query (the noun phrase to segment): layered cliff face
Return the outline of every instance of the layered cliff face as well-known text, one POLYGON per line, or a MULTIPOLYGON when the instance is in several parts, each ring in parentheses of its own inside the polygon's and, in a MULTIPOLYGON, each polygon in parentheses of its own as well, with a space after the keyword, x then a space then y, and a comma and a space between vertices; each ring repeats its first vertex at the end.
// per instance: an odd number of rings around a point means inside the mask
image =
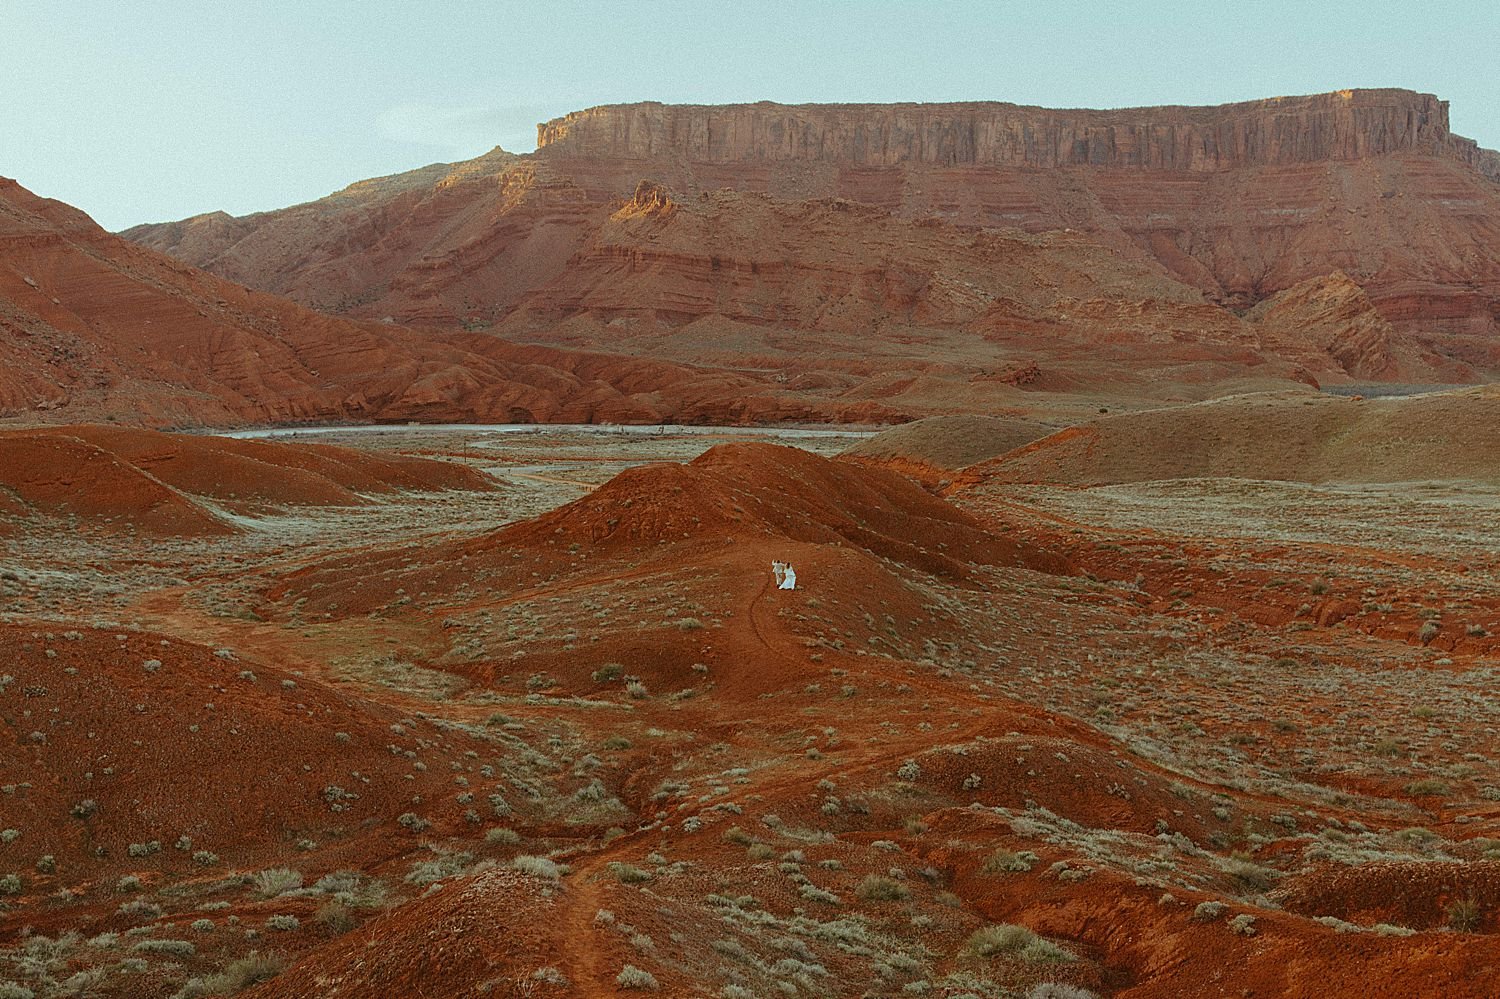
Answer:
POLYGON ((576 112, 538 126, 538 149, 546 154, 591 159, 681 158, 694 163, 779 162, 824 162, 853 167, 894 167, 908 165, 1052 168, 1080 166, 1189 172, 1345 160, 1405 152, 1452 157, 1472 164, 1478 160, 1477 146, 1448 132, 1448 104, 1432 95, 1390 89, 1360 90, 1205 107, 1166 107, 1111 110, 1057 110, 995 102, 874 105, 667 105, 656 103, 604 106, 576 112))
MULTIPOLYGON (((726 189, 798 205, 833 200, 865 204, 908 224, 939 223, 960 257, 974 227, 1042 234, 1067 230, 1150 274, 1201 291, 1204 307, 1229 311, 1188 322, 1145 308, 1177 342, 1223 342, 1217 327, 1277 293, 1337 271, 1354 281, 1373 308, 1439 367, 1491 370, 1500 359, 1500 157, 1449 131, 1447 105, 1433 96, 1398 90, 1361 90, 1205 108, 1172 107, 1110 111, 1057 111, 994 103, 931 105, 697 106, 617 105, 581 111, 539 126, 539 151, 519 158, 497 151, 468 163, 426 168, 301 206, 241 219, 213 216, 130 230, 129 237, 219 273, 330 312, 357 317, 522 331, 526 337, 576 342, 604 252, 624 256, 644 228, 623 233, 613 215, 629 206, 644 179, 686 206, 726 189)), ((694 274, 691 293, 663 266, 637 269, 630 300, 670 326, 736 317, 746 299, 745 274, 723 266, 694 274)), ((743 201, 716 208, 716 225, 734 231, 741 258, 776 254, 787 269, 811 263, 815 239, 755 228, 771 216, 743 201)), ((884 290, 870 281, 856 289, 849 316, 881 313, 884 290)), ((882 252, 885 271, 925 274, 932 270, 898 245, 882 252)), ((1009 298, 1022 300, 1051 277, 1020 274, 1009 298)), ((659 344, 666 357, 689 357, 693 342, 679 337, 659 344)), ((799 329, 810 313, 804 309, 764 319, 799 329)), ((937 309, 922 321, 953 329, 937 309)))
POLYGON ((748 375, 688 369, 667 363, 510 344, 493 337, 417 332, 389 324, 341 320, 241 287, 108 234, 77 210, 33 195, 11 180, 0 180, 0 414, 67 420, 108 418, 157 425, 231 424, 320 420, 446 420, 583 422, 734 421, 741 419, 888 419, 894 415, 866 402, 797 397, 748 375))
POLYGON ((731 187, 790 198, 841 197, 876 204, 898 215, 1036 232, 1078 229, 1123 252, 1156 260, 1180 279, 1239 310, 1307 279, 1342 269, 1362 285, 1381 311, 1396 322, 1436 320, 1450 334, 1491 335, 1500 309, 1500 156, 1448 131, 1448 104, 1430 95, 1398 90, 1357 90, 1205 108, 1170 107, 1103 111, 1060 111, 1003 104, 736 106, 617 105, 585 110, 539 126, 539 155, 586 187, 625 193, 640 174, 687 192, 731 187))

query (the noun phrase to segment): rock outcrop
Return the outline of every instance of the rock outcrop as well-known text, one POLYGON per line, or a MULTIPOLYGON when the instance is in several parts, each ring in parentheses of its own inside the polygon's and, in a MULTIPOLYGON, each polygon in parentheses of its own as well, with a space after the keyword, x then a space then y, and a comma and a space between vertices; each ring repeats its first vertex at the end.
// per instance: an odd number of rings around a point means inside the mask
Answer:
POLYGON ((1316 366, 1331 357, 1349 376, 1358 380, 1421 383, 1465 382, 1475 380, 1474 369, 1460 361, 1447 361, 1422 348, 1415 338, 1397 331, 1376 309, 1361 287, 1341 271, 1306 280, 1257 305, 1246 317, 1255 325, 1265 349, 1316 366))
POLYGON ((1111 110, 1058 110, 996 102, 872 105, 667 105, 653 102, 599 106, 538 125, 537 149, 547 155, 592 159, 681 158, 693 163, 826 162, 851 167, 894 167, 908 165, 1055 168, 1076 166, 1181 171, 1203 171, 1347 160, 1405 152, 1451 157, 1474 166, 1480 161, 1477 144, 1449 133, 1448 104, 1432 95, 1381 88, 1253 101, 1213 107, 1160 107, 1111 110))

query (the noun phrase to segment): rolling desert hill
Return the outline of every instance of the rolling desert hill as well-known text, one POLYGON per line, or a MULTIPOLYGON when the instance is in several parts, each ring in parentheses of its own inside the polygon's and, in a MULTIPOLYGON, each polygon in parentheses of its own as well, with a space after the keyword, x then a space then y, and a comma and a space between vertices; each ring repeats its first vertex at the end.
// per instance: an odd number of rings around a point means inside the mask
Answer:
POLYGON ((854 461, 886 465, 926 484, 952 479, 954 473, 966 467, 1009 452, 1051 434, 1053 429, 1035 420, 974 415, 931 416, 890 428, 847 449, 842 456, 854 461))
POLYGON ((40 518, 56 518, 114 531, 137 531, 146 535, 230 534, 239 530, 232 520, 196 501, 203 498, 227 513, 262 514, 297 507, 360 506, 370 497, 402 491, 429 492, 451 489, 490 490, 495 483, 466 466, 421 458, 376 455, 327 445, 298 445, 167 434, 142 429, 107 426, 64 426, 0 432, 0 525, 29 524, 34 531, 40 518))
MULTIPOLYGON (((1073 316, 1098 339, 1137 336, 1215 351, 1233 333, 1299 360, 1316 354, 1315 376, 1462 382, 1500 367, 1495 345, 1500 281, 1500 156, 1449 132, 1447 105, 1433 96, 1398 90, 1357 90, 1212 107, 1061 111, 984 102, 944 105, 673 106, 649 103, 592 108, 541 125, 535 154, 487 156, 367 183, 310 204, 234 219, 219 214, 131 229, 126 236, 230 278, 336 314, 455 326, 492 326, 509 338, 605 345, 647 337, 657 357, 685 358, 703 337, 751 367, 776 353, 764 328, 802 334, 805 356, 830 347, 804 335, 842 323, 873 322, 872 345, 969 325, 964 305, 991 308, 1068 281, 1084 244, 1107 264, 1102 294, 1145 303, 1131 324, 1114 310, 1073 316), (1239 322, 1242 311, 1310 281, 1352 282, 1364 296, 1342 310, 1324 310, 1306 343, 1285 323, 1263 339, 1239 322), (1033 243, 1025 281, 1001 269, 995 287, 969 288, 963 266, 936 266, 923 245, 970 256, 974 244, 1020 238, 975 235, 975 229, 1051 235, 1063 244, 1033 243), (872 252, 833 262, 823 251, 835 211, 843 211, 848 239, 872 252), (628 296, 608 288, 609 272, 630 278, 628 296)), ((1055 317, 1022 311, 999 324, 1045 354, 1055 317)), ((960 345, 929 342, 928 354, 968 363, 960 345)))
POLYGON ((1489 387, 1404 397, 1367 398, 1288 393, 1229 397, 1191 406, 1115 415, 1062 430, 966 470, 966 485, 1041 482, 1083 486, 1175 479, 1226 478, 1300 482, 1383 483, 1458 480, 1489 483, 1500 481, 1500 394, 1489 387))

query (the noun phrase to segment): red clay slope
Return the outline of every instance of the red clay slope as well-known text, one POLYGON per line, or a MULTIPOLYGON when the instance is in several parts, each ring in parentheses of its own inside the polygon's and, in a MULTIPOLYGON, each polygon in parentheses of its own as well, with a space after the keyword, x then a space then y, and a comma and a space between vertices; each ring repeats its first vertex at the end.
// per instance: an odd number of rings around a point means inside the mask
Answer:
MULTIPOLYGON (((25 897, 131 870, 153 878, 168 870, 180 874, 278 859, 295 840, 349 837, 377 822, 388 836, 400 836, 393 818, 410 808, 412 795, 432 794, 433 821, 462 822, 462 810, 445 794, 447 763, 427 771, 393 762, 391 746, 416 742, 418 734, 391 728, 402 715, 264 665, 240 662, 197 645, 148 633, 120 633, 90 629, 49 631, 0 624, 0 649, 6 680, 0 692, 6 723, 0 725, 0 786, 5 787, 3 826, 19 830, 20 838, 0 844, 0 869, 25 871, 25 897), (56 857, 57 871, 33 875, 34 860, 45 852, 56 857), (154 842, 158 848, 131 852, 130 845, 154 842), (192 845, 173 848, 186 835, 192 845)), ((478 743, 459 734, 433 734, 425 746, 447 759, 478 743)))
POLYGON ((339 320, 236 285, 106 233, 76 209, 31 195, 13 181, 0 179, 0 407, 0 416, 41 412, 49 419, 110 418, 157 425, 233 424, 319 420, 451 420, 562 422, 700 420, 742 412, 778 418, 869 418, 874 407, 811 409, 747 377, 650 362, 512 346, 486 336, 422 334, 387 324, 339 320))
POLYGON ((220 437, 183 435, 117 427, 75 426, 0 433, 0 518, 23 518, 32 514, 67 517, 111 529, 133 529, 149 535, 205 536, 232 533, 237 529, 192 499, 203 496, 239 512, 269 512, 285 506, 334 506, 362 504, 365 497, 400 490, 491 489, 494 484, 482 474, 463 465, 428 459, 378 455, 334 446, 234 440, 220 437))
POLYGON ((234 533, 234 528, 177 491, 145 473, 116 454, 70 434, 33 433, 0 435, 0 495, 6 498, 9 518, 38 514, 72 518, 117 529, 134 529, 150 535, 208 536, 234 533))

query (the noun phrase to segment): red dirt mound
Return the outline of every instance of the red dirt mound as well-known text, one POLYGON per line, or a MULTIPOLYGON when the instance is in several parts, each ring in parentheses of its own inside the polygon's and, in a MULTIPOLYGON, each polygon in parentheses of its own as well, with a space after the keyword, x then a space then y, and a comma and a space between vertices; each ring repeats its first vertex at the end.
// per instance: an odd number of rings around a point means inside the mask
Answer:
POLYGON ((455 883, 388 914, 312 954, 270 982, 247 994, 258 999, 287 999, 417 995, 431 999, 490 994, 498 996, 549 994, 544 982, 532 974, 556 961, 560 952, 556 933, 562 908, 559 888, 552 881, 498 868, 455 883))
POLYGON ((385 494, 396 490, 429 491, 452 489, 487 490, 495 487, 492 481, 472 468, 452 462, 356 450, 332 445, 249 440, 222 437, 162 433, 143 429, 103 426, 84 426, 58 429, 111 451, 152 476, 184 492, 230 502, 245 501, 269 505, 354 505, 362 502, 361 494, 385 494))
POLYGON ((96 524, 137 530, 147 534, 200 536, 233 533, 235 529, 186 497, 107 450, 72 435, 28 431, 22 434, 0 434, 0 493, 7 497, 0 513, 31 513, 76 518, 96 524))
POLYGON ((967 563, 1022 566, 1048 571, 1066 571, 1064 562, 1044 551, 989 534, 977 520, 892 471, 832 461, 786 446, 736 443, 717 446, 687 465, 655 464, 625 471, 585 497, 545 515, 480 537, 430 548, 417 560, 405 552, 340 560, 296 574, 271 594, 273 599, 306 599, 307 608, 339 617, 383 607, 397 592, 449 594, 484 585, 499 593, 534 585, 538 577, 619 572, 646 562, 699 568, 725 552, 759 550, 773 558, 811 547, 836 548, 959 580, 968 577, 967 563))
POLYGON ((0 845, 0 871, 26 871, 27 895, 121 870, 184 872, 276 854, 300 839, 342 838, 373 824, 397 836, 396 817, 409 809, 414 795, 434 796, 423 812, 434 823, 462 823, 462 810, 445 791, 453 779, 444 773, 476 740, 405 720, 393 709, 375 706, 263 664, 237 661, 229 654, 153 634, 84 630, 48 631, 0 625, 0 789, 4 789, 2 825, 20 832, 0 845), (42 853, 56 857, 57 872, 40 877, 29 873, 42 853), (433 763, 431 775, 401 756, 407 748, 433 763), (181 836, 192 842, 173 849, 181 836))
POLYGON ((101 526, 130 528, 154 535, 206 535, 234 533, 236 528, 193 501, 192 496, 206 497, 240 512, 264 512, 284 506, 361 505, 365 496, 398 490, 493 489, 492 481, 469 467, 433 459, 378 455, 325 445, 248 441, 105 426, 75 426, 0 433, 0 516, 22 517, 29 513, 73 517, 101 526))

